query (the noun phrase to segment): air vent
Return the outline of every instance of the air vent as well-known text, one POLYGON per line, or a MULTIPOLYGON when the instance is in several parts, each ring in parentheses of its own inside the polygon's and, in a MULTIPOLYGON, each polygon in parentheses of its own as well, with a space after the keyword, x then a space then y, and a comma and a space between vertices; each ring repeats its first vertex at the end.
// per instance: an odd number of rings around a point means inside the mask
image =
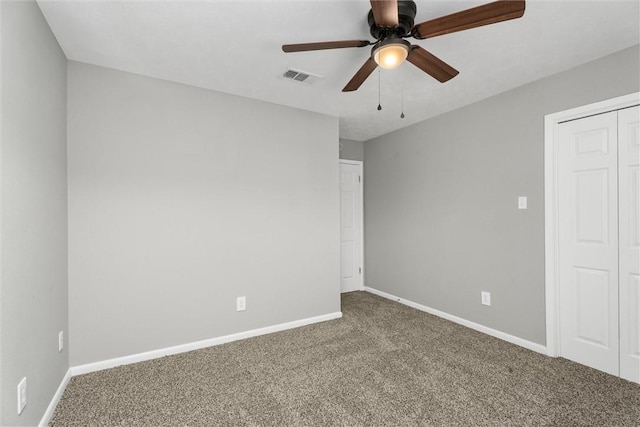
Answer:
POLYGON ((299 70, 290 68, 281 75, 282 79, 293 81, 310 85, 323 78, 322 76, 304 71, 299 70))

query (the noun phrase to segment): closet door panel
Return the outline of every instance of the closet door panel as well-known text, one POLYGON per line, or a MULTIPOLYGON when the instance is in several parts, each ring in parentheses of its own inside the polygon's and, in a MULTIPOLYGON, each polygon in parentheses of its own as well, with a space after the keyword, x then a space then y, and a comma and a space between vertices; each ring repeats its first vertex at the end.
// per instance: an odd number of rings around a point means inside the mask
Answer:
POLYGON ((559 185, 558 211, 559 217, 560 354, 564 357, 615 375, 619 375, 618 304, 618 250, 617 113, 611 112, 563 123, 559 127, 560 136, 558 181, 559 185))
POLYGON ((620 322, 620 377, 640 383, 640 108, 638 106, 618 111, 619 157, 619 272, 620 288, 619 292, 620 322))

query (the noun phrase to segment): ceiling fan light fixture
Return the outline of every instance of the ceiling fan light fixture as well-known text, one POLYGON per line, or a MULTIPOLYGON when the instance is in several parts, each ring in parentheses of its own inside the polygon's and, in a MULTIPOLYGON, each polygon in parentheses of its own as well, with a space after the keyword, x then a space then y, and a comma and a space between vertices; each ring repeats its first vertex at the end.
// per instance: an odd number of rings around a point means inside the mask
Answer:
POLYGON ((372 56, 375 62, 381 67, 387 69, 393 69, 402 64, 409 54, 410 48, 410 43, 400 38, 392 37, 377 43, 372 50, 372 56))

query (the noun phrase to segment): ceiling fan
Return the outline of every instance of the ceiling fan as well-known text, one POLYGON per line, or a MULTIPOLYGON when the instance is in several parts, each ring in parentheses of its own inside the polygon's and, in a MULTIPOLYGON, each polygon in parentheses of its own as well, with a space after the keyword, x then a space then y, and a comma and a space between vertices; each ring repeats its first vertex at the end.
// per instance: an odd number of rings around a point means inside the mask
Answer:
POLYGON ((377 41, 359 40, 350 40, 292 44, 282 45, 283 52, 293 52, 358 47, 373 45, 371 55, 342 90, 348 92, 357 90, 372 72, 379 66, 383 68, 397 68, 405 59, 440 82, 444 83, 457 75, 458 71, 421 47, 407 42, 406 38, 424 39, 522 17, 525 10, 525 0, 500 0, 413 25, 417 9, 414 0, 370 0, 371 8, 368 14, 368 20, 371 36, 377 41))

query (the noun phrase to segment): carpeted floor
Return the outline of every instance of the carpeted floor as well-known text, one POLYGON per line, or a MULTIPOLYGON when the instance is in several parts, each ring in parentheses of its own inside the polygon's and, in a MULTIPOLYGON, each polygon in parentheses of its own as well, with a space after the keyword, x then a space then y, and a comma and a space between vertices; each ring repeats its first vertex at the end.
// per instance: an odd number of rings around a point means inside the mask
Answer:
POLYGON ((226 425, 304 426, 501 425, 598 425, 640 425, 640 386, 563 359, 552 359, 436 317, 364 292, 343 294, 342 319, 75 377, 69 383, 51 421, 52 426, 211 426, 226 425))

